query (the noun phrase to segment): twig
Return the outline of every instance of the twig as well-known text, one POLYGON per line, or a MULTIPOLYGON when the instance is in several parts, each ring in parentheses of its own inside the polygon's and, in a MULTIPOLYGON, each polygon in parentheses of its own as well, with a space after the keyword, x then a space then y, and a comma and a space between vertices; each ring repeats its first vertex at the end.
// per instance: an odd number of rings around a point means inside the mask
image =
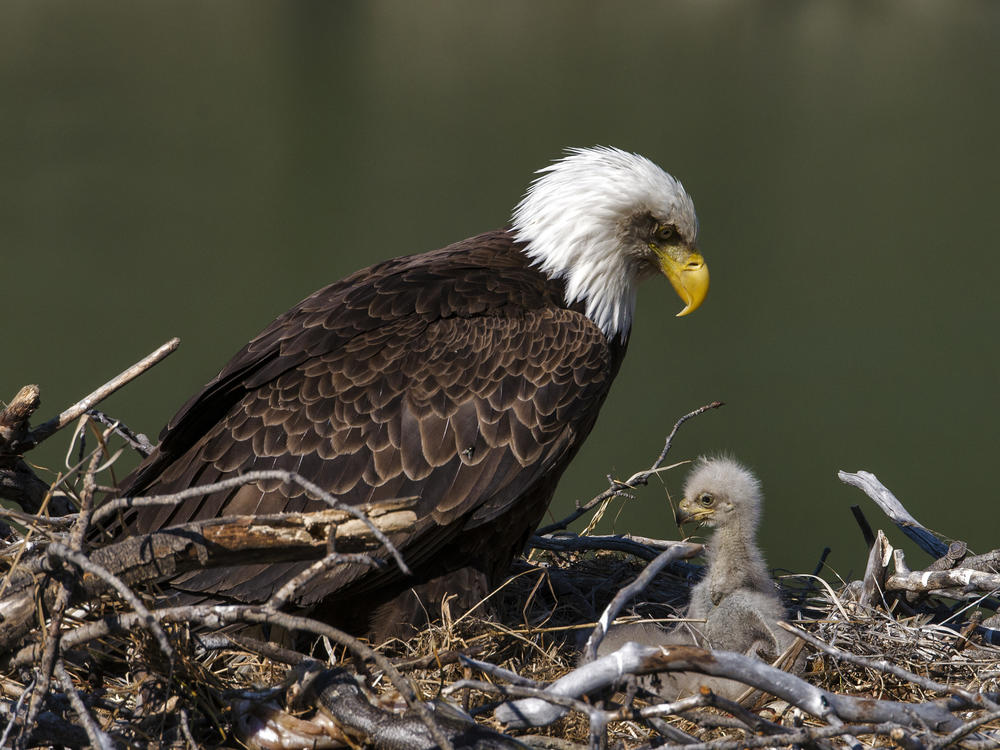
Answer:
POLYGON ((575 510, 563 519, 536 530, 536 536, 544 536, 553 532, 565 529, 573 522, 594 507, 616 495, 623 494, 623 490, 632 489, 646 485, 650 476, 658 472, 669 451, 673 440, 681 425, 690 419, 712 409, 719 408, 725 404, 720 401, 716 401, 698 408, 681 417, 675 424, 671 432, 666 439, 664 446, 659 455, 649 469, 637 473, 624 482, 613 481, 612 486, 575 510))
POLYGON ((514 672, 490 663, 474 659, 464 655, 460 654, 459 659, 462 664, 476 669, 495 678, 505 680, 515 685, 535 688, 540 690, 541 688, 537 681, 524 677, 514 672))
POLYGON ((86 415, 95 421, 110 428, 119 435, 135 450, 143 457, 147 457, 156 449, 145 434, 135 432, 119 420, 111 417, 98 409, 88 409, 86 415))
MULTIPOLYGON (((818 727, 806 727, 795 729, 787 729, 779 734, 745 737, 730 739, 725 738, 685 745, 683 750, 739 750, 743 748, 760 748, 803 745, 807 746, 822 740, 847 735, 872 734, 888 736, 893 733, 902 733, 912 736, 897 723, 885 722, 883 723, 857 723, 818 727)), ((922 746, 919 742, 915 745, 907 743, 903 745, 909 750, 916 750, 922 746)), ((636 749, 650 748, 654 746, 648 745, 636 749)), ((901 736, 899 741, 904 742, 901 736)))
POLYGON ((850 509, 860 529, 867 548, 871 548, 875 543, 875 533, 864 514, 860 506, 856 505, 852 505, 850 509))
POLYGON ((101 730, 85 705, 74 685, 72 678, 65 669, 60 659, 55 666, 55 674, 68 698, 71 705, 86 733, 92 747, 102 750, 115 750, 115 744, 107 734, 101 730))
POLYGON ((1000 710, 994 710, 990 712, 971 720, 944 737, 936 739, 927 746, 933 749, 946 747, 955 743, 962 738, 966 736, 984 724, 1000 718, 1000 710))
MULTIPOLYGON (((65 612, 71 601, 71 588, 67 581, 59 579, 54 609, 46 631, 46 636, 41 660, 36 670, 36 688, 31 697, 25 724, 30 727, 34 725, 50 687, 51 680, 60 652, 60 631, 65 612)), ((87 472, 84 476, 83 489, 81 495, 81 510, 71 531, 69 543, 76 550, 80 550, 93 510, 93 497, 95 484, 94 473, 103 456, 103 449, 100 445, 91 458, 87 472)), ((23 735, 22 740, 27 741, 27 735, 23 735)))
POLYGON ((192 734, 190 726, 188 712, 185 708, 181 708, 179 712, 179 722, 182 735, 183 736, 188 747, 192 750, 198 750, 199 746, 192 734))
MULTIPOLYGON (((500 685, 472 679, 461 679, 443 688, 442 694, 446 696, 467 689, 473 689, 489 694, 509 698, 532 699, 563 708, 576 710, 589 716, 599 710, 590 704, 570 696, 553 693, 549 691, 524 685, 500 685)), ((516 706, 520 701, 502 704, 501 708, 505 706, 511 706, 516 715, 516 706)), ((533 726, 529 721, 520 725, 513 721, 509 722, 502 720, 514 726, 533 726)))
POLYGON ((22 443, 18 443, 18 450, 23 451, 29 450, 53 434, 78 418, 101 401, 135 378, 142 374, 175 350, 181 341, 175 337, 138 362, 127 369, 64 411, 58 416, 48 421, 31 431, 22 443))
POLYGON ((621 535, 549 536, 542 537, 535 535, 529 539, 528 546, 539 549, 562 552, 575 551, 607 550, 624 552, 649 561, 653 560, 664 550, 680 542, 642 539, 642 541, 634 537, 621 535))
POLYGON ((596 657, 598 646, 610 627, 614 619, 627 602, 643 591, 661 570, 669 564, 679 559, 693 557, 702 551, 703 545, 691 543, 679 542, 670 548, 660 553, 636 578, 633 582, 619 591, 605 609, 589 637, 584 650, 584 660, 589 661, 596 657))
POLYGON ((860 606, 871 607, 881 600, 884 605, 884 598, 885 584, 887 573, 887 567, 891 559, 893 549, 880 528, 870 548, 868 561, 862 581, 861 592, 858 599, 860 606))
POLYGON ((980 592, 991 593, 1000 591, 1000 574, 979 572, 962 567, 944 571, 912 571, 898 572, 890 576, 886 582, 886 590, 900 590, 914 592, 924 592, 943 591, 951 589, 960 589, 967 593, 970 589, 980 592))
POLYGON ((10 717, 4 729, 2 736, 0 736, 0 748, 8 748, 8 741, 24 703, 30 696, 36 684, 36 680, 32 680, 25 688, 22 692, 10 713, 10 717))

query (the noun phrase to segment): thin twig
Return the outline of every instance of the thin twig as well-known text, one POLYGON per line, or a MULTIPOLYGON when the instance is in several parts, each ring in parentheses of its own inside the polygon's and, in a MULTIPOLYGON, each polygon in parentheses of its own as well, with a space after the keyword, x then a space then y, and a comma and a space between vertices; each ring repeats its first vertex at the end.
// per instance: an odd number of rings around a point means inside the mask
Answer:
POLYGON ((672 444, 673 440, 681 425, 690 419, 712 409, 720 408, 725 403, 720 401, 715 401, 686 414, 679 419, 666 439, 664 446, 659 455, 649 469, 638 472, 623 482, 613 480, 611 487, 577 508, 565 518, 536 530, 535 535, 541 536, 565 529, 573 522, 596 506, 612 497, 623 494, 625 490, 632 489, 646 485, 650 476, 658 472, 672 444))
MULTIPOLYGON (((42 658, 36 670, 36 689, 32 694, 25 723, 29 727, 34 725, 50 687, 51 680, 60 652, 60 632, 65 612, 71 601, 71 588, 65 580, 60 580, 50 621, 47 628, 42 658)), ((93 511, 94 473, 103 456, 103 449, 100 445, 90 459, 87 472, 84 476, 83 490, 81 494, 81 509, 70 535, 70 546, 79 551, 93 511)))
POLYGON ((994 710, 990 712, 971 720, 947 735, 931 742, 927 747, 932 749, 943 748, 958 742, 962 738, 966 736, 984 724, 1000 718, 1000 710, 994 710))
POLYGON ((119 420, 111 417, 98 409, 88 409, 86 415, 95 421, 110 428, 119 435, 135 450, 143 457, 147 457, 156 449, 145 434, 135 432, 119 420))
POLYGON ((624 552, 651 562, 664 550, 680 542, 654 540, 648 540, 640 541, 633 537, 617 535, 553 536, 542 536, 533 535, 528 542, 528 547, 558 552, 604 550, 624 552))

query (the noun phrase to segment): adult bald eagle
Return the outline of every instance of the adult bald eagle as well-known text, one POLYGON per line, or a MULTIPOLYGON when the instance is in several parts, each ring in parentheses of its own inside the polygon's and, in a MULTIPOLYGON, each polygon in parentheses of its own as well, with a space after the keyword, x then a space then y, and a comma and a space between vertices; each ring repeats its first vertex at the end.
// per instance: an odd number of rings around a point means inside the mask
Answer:
MULTIPOLYGON (((559 478, 593 426, 627 347, 638 281, 657 272, 665 274, 685 304, 680 316, 698 308, 708 290, 708 270, 696 249, 697 223, 693 203, 679 182, 644 157, 612 148, 577 149, 541 171, 514 212, 512 227, 473 237, 436 251, 384 261, 323 288, 283 314, 241 350, 167 425, 156 450, 122 483, 119 495, 163 494, 259 468, 296 471, 347 503, 358 505, 417 495, 417 529, 396 542, 415 576, 406 580, 396 569, 341 568, 300 588, 297 605, 327 604, 327 615, 380 637, 416 618, 417 605, 400 611, 404 591, 423 583, 424 606, 439 602, 444 591, 477 595, 504 573, 544 514, 559 478)), ((129 523, 130 532, 142 533, 217 515, 308 511, 324 507, 296 487, 260 482, 178 504, 140 510, 129 523)), ((260 602, 303 568, 304 564, 244 565, 194 572, 168 582, 174 590, 225 600, 260 602)))

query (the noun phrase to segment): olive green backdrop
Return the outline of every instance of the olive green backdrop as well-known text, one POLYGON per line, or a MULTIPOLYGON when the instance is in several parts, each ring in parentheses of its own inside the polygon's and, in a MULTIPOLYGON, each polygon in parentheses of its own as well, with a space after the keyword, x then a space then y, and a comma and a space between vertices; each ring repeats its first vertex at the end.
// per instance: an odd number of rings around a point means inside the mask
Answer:
MULTIPOLYGON (((103 407, 153 437, 175 409, 271 318, 326 282, 385 257, 430 249, 505 223, 533 173, 569 146, 611 144, 646 154, 679 177, 696 199, 713 290, 697 314, 676 320, 679 301, 662 279, 642 287, 631 351, 597 428, 563 482, 552 510, 558 516, 605 488, 608 473, 623 477, 649 464, 677 416, 716 398, 729 405, 684 427, 671 454, 677 459, 725 451, 754 467, 768 492, 763 542, 772 566, 808 572, 824 546, 832 546, 831 567, 845 576, 864 567, 864 547, 848 507, 868 500, 836 479, 837 469, 874 471, 924 523, 984 550, 1000 545, 994 464, 997 460, 998 186, 1000 115, 1000 3, 905 0, 894 2, 537 2, 56 2, 7 0, 0 8, 0 244, 2 284, 0 399, 30 381, 43 387, 42 417, 51 416, 175 334, 181 350, 103 407)), ((606 528, 674 538, 663 486, 678 494, 683 474, 673 471, 607 520, 606 528)), ((59 436, 34 459, 58 469, 67 440, 59 436)))

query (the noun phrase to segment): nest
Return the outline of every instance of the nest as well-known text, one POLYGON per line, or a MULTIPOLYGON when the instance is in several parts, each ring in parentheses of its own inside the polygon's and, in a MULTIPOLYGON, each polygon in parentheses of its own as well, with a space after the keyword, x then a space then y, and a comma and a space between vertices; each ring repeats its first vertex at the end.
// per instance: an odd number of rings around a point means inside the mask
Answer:
MULTIPOLYGON (((658 471, 671 439, 652 468, 611 486, 577 514, 546 531, 514 565, 509 578, 473 610, 460 613, 444 600, 441 619, 409 638, 373 647, 299 613, 291 614, 274 605, 166 607, 154 585, 103 547, 83 552, 83 529, 94 505, 115 427, 96 431, 98 448, 80 452, 75 471, 50 485, 19 484, 25 510, 3 510, 8 524, 0 552, 0 747, 360 747, 627 747, 727 748, 806 745, 820 747, 997 747, 1000 743, 1000 653, 995 632, 998 552, 972 557, 961 543, 949 548, 878 492, 877 482, 851 474, 905 532, 929 546, 937 560, 926 572, 912 573, 881 532, 870 536, 871 555, 863 579, 833 586, 815 572, 778 577, 793 627, 801 636, 798 678, 744 656, 687 647, 622 651, 593 663, 611 675, 599 686, 578 690, 554 688, 581 679, 580 650, 607 606, 651 564, 662 567, 619 616, 674 622, 701 568, 676 559, 694 546, 653 540, 559 533, 575 519, 604 512, 614 499, 658 471), (736 704, 706 691, 667 703, 645 690, 634 677, 672 669, 741 678, 758 689, 736 704), (533 712, 525 698, 541 698, 546 719, 533 712), (510 721, 514 709, 529 718, 510 721)), ((19 455, 31 434, 10 429, 10 409, 0 414, 0 438, 8 458, 19 455)), ((324 510, 331 534, 347 526, 341 517, 324 510)), ((9 460, 5 477, 35 475, 9 460)), ((378 547, 367 535, 374 523, 353 540, 378 547)))

